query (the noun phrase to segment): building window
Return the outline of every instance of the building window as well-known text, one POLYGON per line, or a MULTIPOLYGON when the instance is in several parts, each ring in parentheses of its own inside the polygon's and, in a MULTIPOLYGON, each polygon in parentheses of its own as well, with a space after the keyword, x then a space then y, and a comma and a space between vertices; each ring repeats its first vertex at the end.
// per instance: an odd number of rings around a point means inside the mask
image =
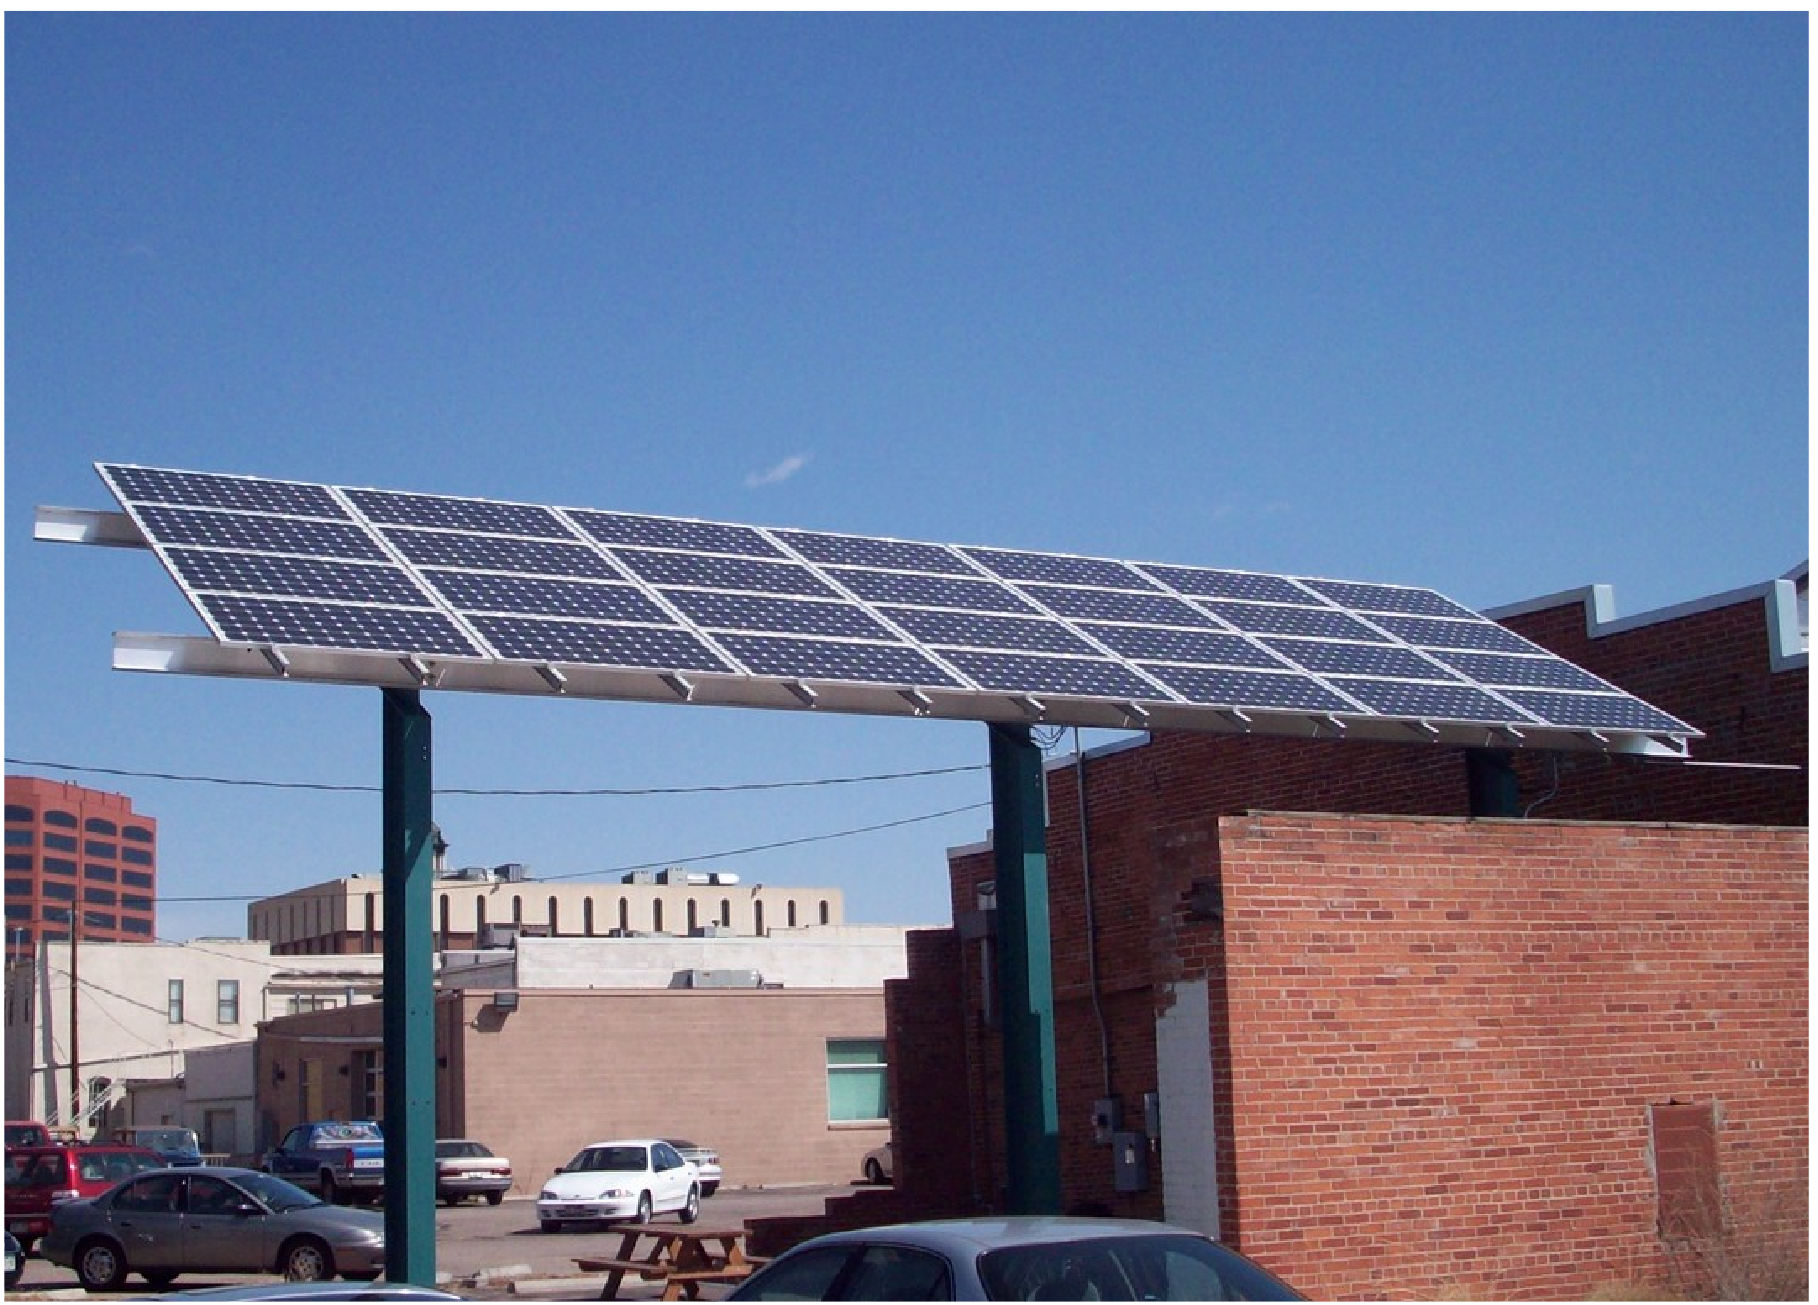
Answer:
POLYGON ((6 804, 4 819, 9 822, 14 821, 33 821, 34 813, 30 807, 10 804, 6 804))
POLYGON ((33 853, 5 853, 5 869, 29 871, 33 869, 35 859, 33 853))
POLYGON ((6 847, 32 847, 35 843, 35 832, 31 829, 19 829, 9 828, 4 831, 4 842, 6 847))
POLYGON ((764 917, 764 903, 760 900, 754 902, 754 934, 760 937, 765 936, 764 917))
POLYGON ((107 841, 90 839, 83 842, 83 852, 85 856, 111 860, 118 860, 118 847, 116 843, 107 841))
POLYGON ((1671 1239, 1702 1239, 1722 1236, 1724 1226, 1718 1163, 1716 1107, 1709 1102, 1697 1104, 1670 1103, 1651 1106, 1650 1117, 1657 1196, 1657 1219, 1660 1236, 1671 1239))
POLYGON ((663 932, 663 902, 659 900, 653 903, 653 931, 659 933, 663 932))
POLYGON ((113 931, 118 928, 117 918, 114 914, 106 912, 84 911, 83 916, 85 925, 92 929, 100 929, 113 931))
POLYGON ((239 1022, 240 985, 238 980, 225 979, 217 981, 217 1023, 236 1026, 239 1022))
POLYGON ((117 871, 114 867, 90 862, 84 862, 83 869, 84 878, 88 879, 111 883, 117 881, 117 871))
POLYGON ((687 903, 687 932, 692 935, 699 929, 697 902, 691 897, 687 903))
POLYGON ((121 851, 120 860, 126 863, 141 865, 154 865, 154 860, 152 853, 146 849, 130 847, 123 847, 121 851))
POLYGON ((731 917, 731 903, 729 899, 722 899, 720 906, 719 922, 722 926, 730 928, 732 922, 731 917))
POLYGON ((152 898, 140 895, 122 894, 119 905, 126 910, 148 912, 152 910, 152 898))
POLYGON ((830 905, 828 901, 823 899, 819 904, 818 913, 819 919, 819 923, 824 926, 830 924, 830 905))
MULTIPOLYGON (((4 908, 4 913, 6 921, 13 921, 30 922, 33 918, 33 909, 30 903, 7 903, 4 908)), ((12 884, 8 883, 6 892, 10 895, 13 891, 12 884)))
POLYGON ((83 892, 83 901, 87 903, 106 906, 116 905, 117 896, 114 890, 106 888, 92 887, 86 887, 83 892))
POLYGON ((125 932, 150 936, 152 932, 152 924, 150 920, 128 917, 122 921, 122 930, 125 932))
POLYGON ((122 837, 129 841, 148 843, 153 842, 153 834, 149 828, 137 826, 127 825, 122 832, 122 837))
POLYGON ((630 932, 628 899, 620 897, 618 901, 618 928, 622 934, 630 932))
POLYGON ((148 888, 153 888, 153 877, 148 874, 130 871, 122 871, 121 880, 126 886, 148 888))
POLYGON ((45 856, 42 860, 42 868, 47 873, 74 876, 77 872, 77 863, 72 860, 61 857, 45 856))
POLYGON ((91 817, 84 822, 84 831, 106 835, 110 837, 117 836, 118 828, 113 822, 97 817, 91 817))
POLYGON ((78 850, 78 841, 74 836, 47 832, 43 837, 43 846, 56 850, 74 853, 78 850))
POLYGON ((172 1024, 182 1024, 184 1020, 184 979, 169 979, 167 985, 167 1021, 172 1024))
POLYGON ((884 1040, 880 1039, 830 1039, 827 1045, 828 1117, 831 1122, 878 1122, 888 1118, 887 1069, 884 1040))
POLYGON ((46 898, 61 901, 73 902, 76 897, 76 889, 74 883, 65 883, 53 881, 45 881, 41 886, 42 895, 46 898))
POLYGON ((42 823, 73 829, 78 828, 78 821, 74 813, 54 809, 45 811, 42 823))
POLYGON ((359 1049, 353 1052, 351 1072, 354 1077, 353 1112, 356 1118, 379 1119, 383 1114, 383 1070, 379 1052, 371 1049, 359 1049))
POLYGON ((787 904, 787 923, 788 927, 793 928, 797 926, 797 906, 795 900, 790 900, 787 904))

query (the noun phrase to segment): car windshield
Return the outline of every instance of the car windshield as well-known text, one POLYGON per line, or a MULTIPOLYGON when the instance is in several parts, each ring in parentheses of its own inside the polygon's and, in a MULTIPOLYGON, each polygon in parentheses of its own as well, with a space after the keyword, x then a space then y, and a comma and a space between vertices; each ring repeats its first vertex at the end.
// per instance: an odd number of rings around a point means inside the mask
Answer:
POLYGON ((639 1146, 601 1146, 587 1148, 577 1155, 566 1169, 571 1172, 617 1171, 622 1172, 643 1172, 648 1168, 646 1148, 639 1146))
POLYGON ((136 1130, 136 1144, 162 1151, 192 1151, 198 1149, 197 1138, 191 1129, 173 1127, 169 1128, 147 1128, 136 1130))
POLYGON ((1242 1257, 1205 1238, 1185 1233, 1099 1238, 1012 1247, 984 1252, 978 1266, 988 1298, 995 1300, 1152 1300, 1197 1301, 1299 1300, 1303 1298, 1285 1284, 1242 1257))
POLYGON ((482 1144, 471 1141, 440 1141, 435 1144, 435 1154, 437 1158, 488 1158, 493 1154, 482 1144))
POLYGON ((249 1173, 236 1176, 235 1181, 274 1212, 308 1208, 324 1204, 319 1198, 284 1180, 262 1173, 249 1173))

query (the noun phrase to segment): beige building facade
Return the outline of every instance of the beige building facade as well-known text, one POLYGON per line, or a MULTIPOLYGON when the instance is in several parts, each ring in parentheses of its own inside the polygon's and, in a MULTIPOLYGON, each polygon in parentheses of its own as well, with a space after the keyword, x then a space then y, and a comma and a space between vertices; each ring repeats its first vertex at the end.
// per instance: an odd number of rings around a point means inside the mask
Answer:
MULTIPOLYGON (((682 1137, 719 1150, 727 1186, 849 1182, 859 1176, 865 1152, 889 1139, 884 1002, 882 987, 864 988, 519 989, 502 1003, 497 992, 474 989, 441 992, 436 1002, 436 1135, 476 1138, 513 1161, 516 1195, 535 1195, 544 1180, 586 1143, 617 1137, 682 1137)), ((383 1113, 382 1010, 376 1005, 298 1015, 272 1021, 260 1031, 256 1072, 261 1131, 268 1140, 309 1118, 374 1117, 383 1113)))

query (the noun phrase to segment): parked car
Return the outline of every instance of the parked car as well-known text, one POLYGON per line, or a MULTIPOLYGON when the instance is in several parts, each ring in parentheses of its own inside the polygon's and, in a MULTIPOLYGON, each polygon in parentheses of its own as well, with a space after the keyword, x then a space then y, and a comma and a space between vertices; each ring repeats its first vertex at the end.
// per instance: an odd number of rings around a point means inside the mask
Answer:
POLYGON ((4 1288, 9 1291, 13 1290, 18 1284, 23 1274, 24 1267, 25 1251, 14 1235, 9 1231, 4 1234, 4 1288))
POLYGON ((291 1281, 321 1281, 339 1275, 364 1282, 378 1277, 385 1264, 384 1216, 377 1212, 336 1207, 282 1179, 250 1169, 205 1166, 140 1173, 96 1197, 59 1206, 41 1246, 44 1258, 53 1264, 74 1269, 82 1286, 92 1292, 115 1290, 133 1272, 161 1291, 183 1273, 279 1273, 291 1281))
POLYGON ((866 1183, 877 1185, 893 1182, 893 1140, 871 1150, 865 1156, 862 1165, 862 1172, 866 1183))
POLYGON ((701 1196, 697 1171, 672 1145, 656 1138, 598 1142, 583 1148, 544 1185, 536 1206, 541 1230, 556 1233, 565 1222, 648 1221, 655 1213, 676 1210, 684 1224, 698 1219, 701 1196))
POLYGON ((327 1204, 382 1194, 384 1185, 384 1138, 380 1127, 375 1121, 320 1121, 300 1124, 292 1128, 275 1148, 267 1152, 260 1166, 263 1171, 318 1193, 327 1204))
POLYGON ((437 1139, 435 1143, 436 1198, 454 1205, 470 1196, 483 1196, 490 1205, 499 1205, 514 1181, 509 1159, 497 1156, 480 1142, 464 1139, 437 1139))
POLYGON ((22 1147, 43 1147, 53 1145, 53 1140, 46 1124, 34 1121, 6 1121, 4 1125, 4 1147, 9 1150, 22 1147))
POLYGON ((53 1145, 45 1147, 12 1149, 5 1152, 5 1228, 17 1238, 26 1254, 49 1230, 53 1211, 66 1203, 99 1195, 124 1178, 145 1170, 163 1168, 165 1162, 153 1152, 139 1147, 95 1145, 53 1145))
POLYGON ((703 1198, 713 1196, 721 1184, 722 1172, 719 1157, 714 1149, 698 1146, 689 1140, 670 1138, 665 1140, 696 1168, 703 1198))
POLYGON ((1189 1300, 1300 1300, 1305 1298, 1253 1262, 1198 1232, 1165 1224, 1133 1220, 1027 1216, 909 1223, 828 1234, 802 1243, 751 1276, 729 1295, 733 1301, 832 1300, 1189 1300))
POLYGON ((203 1162, 197 1134, 191 1128, 176 1126, 151 1126, 137 1125, 116 1129, 115 1139, 119 1144, 137 1146, 152 1150, 173 1166, 199 1165, 203 1162))
POLYGON ((276 1301, 422 1301, 437 1302, 464 1301, 468 1298, 437 1288, 383 1281, 369 1282, 329 1282, 254 1283, 192 1289, 167 1295, 164 1300, 276 1301))

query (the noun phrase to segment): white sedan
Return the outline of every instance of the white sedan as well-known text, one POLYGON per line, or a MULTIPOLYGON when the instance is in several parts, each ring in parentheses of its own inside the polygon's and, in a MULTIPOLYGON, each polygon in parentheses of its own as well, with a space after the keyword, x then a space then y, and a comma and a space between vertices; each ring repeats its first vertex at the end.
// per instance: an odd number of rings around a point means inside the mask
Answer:
POLYGON ((536 1205, 541 1230, 556 1232, 567 1222, 647 1221, 657 1212, 676 1211, 683 1223, 694 1223, 700 1211, 701 1187, 697 1171, 672 1145, 657 1138, 598 1142, 585 1147, 544 1185, 536 1205))

